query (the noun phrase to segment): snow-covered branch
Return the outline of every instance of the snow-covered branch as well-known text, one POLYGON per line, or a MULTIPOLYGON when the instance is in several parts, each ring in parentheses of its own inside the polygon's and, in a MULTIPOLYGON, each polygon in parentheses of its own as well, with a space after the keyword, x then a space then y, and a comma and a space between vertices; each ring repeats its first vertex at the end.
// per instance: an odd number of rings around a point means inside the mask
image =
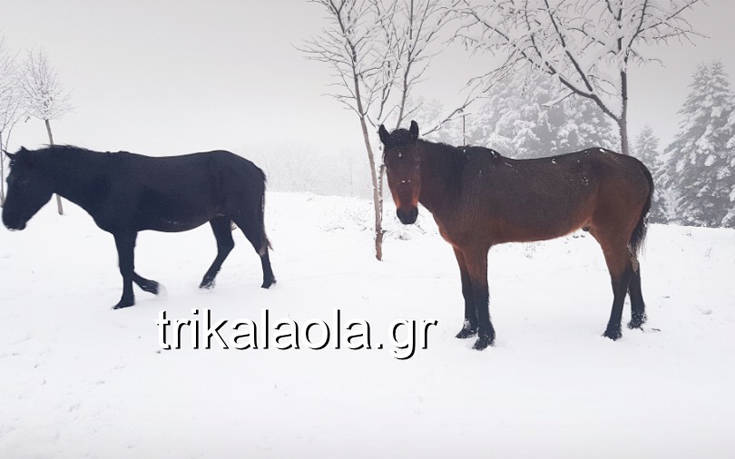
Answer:
MULTIPOLYGON (((686 18, 686 13, 704 0, 454 0, 451 10, 461 20, 454 36, 472 50, 499 53, 505 56, 504 62, 473 82, 487 88, 501 78, 540 73, 557 80, 565 91, 592 101, 624 131, 627 121, 628 77, 631 63, 644 64, 656 61, 656 56, 646 56, 640 49, 646 45, 667 43, 673 40, 689 40, 697 34, 686 18)), ((621 135, 623 151, 627 151, 627 135, 621 135)))
POLYGON ((45 54, 41 51, 35 53, 31 51, 27 55, 20 82, 21 89, 24 97, 24 107, 28 116, 34 117, 45 121, 57 119, 62 116, 71 109, 68 93, 62 88, 56 73, 50 66, 45 54))

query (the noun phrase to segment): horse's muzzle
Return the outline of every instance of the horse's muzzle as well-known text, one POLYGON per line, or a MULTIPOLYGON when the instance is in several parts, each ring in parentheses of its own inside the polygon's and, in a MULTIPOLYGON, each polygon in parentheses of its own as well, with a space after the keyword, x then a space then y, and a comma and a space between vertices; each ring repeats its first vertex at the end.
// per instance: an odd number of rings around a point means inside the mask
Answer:
POLYGON ((396 213, 398 218, 402 223, 406 225, 415 223, 418 215, 418 207, 414 207, 408 210, 397 209, 396 213))
POLYGON ((22 230, 26 228, 26 223, 24 222, 16 221, 12 221, 15 220, 11 218, 7 218, 4 214, 2 219, 4 226, 11 231, 22 230))

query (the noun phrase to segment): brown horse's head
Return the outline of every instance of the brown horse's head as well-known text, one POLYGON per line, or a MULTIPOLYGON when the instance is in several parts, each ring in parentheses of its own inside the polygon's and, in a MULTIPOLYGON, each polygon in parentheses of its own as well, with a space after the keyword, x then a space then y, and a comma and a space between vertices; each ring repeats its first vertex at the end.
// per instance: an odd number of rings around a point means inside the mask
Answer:
POLYGON ((417 141, 419 133, 419 128, 416 122, 412 120, 410 130, 398 129, 389 134, 382 124, 379 129, 379 135, 384 147, 383 161, 386 167, 389 188, 397 208, 397 216, 403 224, 411 224, 416 221, 418 213, 418 201, 421 188, 421 156, 417 147, 417 141))

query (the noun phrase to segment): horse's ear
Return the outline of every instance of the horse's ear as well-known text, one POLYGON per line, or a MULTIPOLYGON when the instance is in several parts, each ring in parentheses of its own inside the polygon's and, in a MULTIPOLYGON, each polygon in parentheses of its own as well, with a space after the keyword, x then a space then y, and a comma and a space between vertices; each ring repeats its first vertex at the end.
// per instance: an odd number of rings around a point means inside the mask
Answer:
POLYGON ((7 150, 3 149, 3 153, 11 160, 15 159, 15 156, 17 155, 9 153, 7 150))
POLYGON ((410 126, 409 133, 411 137, 413 140, 417 140, 419 135, 419 127, 416 121, 412 120, 410 126))
POLYGON ((388 141, 390 137, 390 135, 383 124, 381 124, 379 128, 378 132, 380 139, 383 144, 387 144, 388 141))

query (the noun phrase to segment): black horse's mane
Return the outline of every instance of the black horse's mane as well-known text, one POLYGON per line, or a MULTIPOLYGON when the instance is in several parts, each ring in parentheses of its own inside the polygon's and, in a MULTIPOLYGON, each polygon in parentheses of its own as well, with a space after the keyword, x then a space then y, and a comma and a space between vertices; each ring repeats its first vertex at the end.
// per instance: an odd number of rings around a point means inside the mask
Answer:
POLYGON ((33 164, 42 169, 54 173, 61 173, 65 174, 81 172, 87 174, 106 173, 110 167, 109 160, 127 152, 101 152, 66 144, 61 145, 48 145, 35 150, 27 150, 23 148, 18 152, 15 160, 11 161, 11 166, 17 161, 23 161, 25 157, 33 164))
MULTIPOLYGON (((102 152, 80 147, 70 144, 62 144, 58 145, 47 145, 35 151, 35 153, 47 153, 73 155, 99 155, 114 154, 113 152, 105 151, 107 152, 102 152)), ((116 152, 119 153, 127 153, 125 152, 116 152)))

